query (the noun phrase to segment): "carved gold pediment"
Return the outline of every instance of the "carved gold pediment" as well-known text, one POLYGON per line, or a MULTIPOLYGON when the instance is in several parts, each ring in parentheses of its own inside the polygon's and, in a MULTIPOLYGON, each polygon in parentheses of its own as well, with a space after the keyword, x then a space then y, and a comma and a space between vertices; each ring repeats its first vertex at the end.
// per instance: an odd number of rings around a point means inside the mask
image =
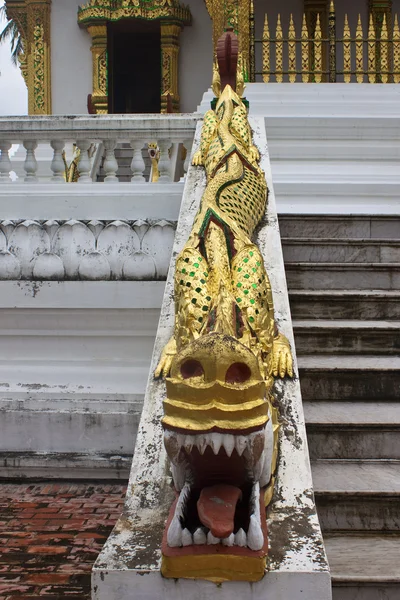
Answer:
POLYGON ((189 8, 182 5, 176 0, 90 0, 86 3, 78 8, 78 23, 85 25, 93 24, 99 21, 116 21, 126 18, 141 18, 147 20, 165 19, 177 21, 185 26, 191 23, 191 14, 189 8))

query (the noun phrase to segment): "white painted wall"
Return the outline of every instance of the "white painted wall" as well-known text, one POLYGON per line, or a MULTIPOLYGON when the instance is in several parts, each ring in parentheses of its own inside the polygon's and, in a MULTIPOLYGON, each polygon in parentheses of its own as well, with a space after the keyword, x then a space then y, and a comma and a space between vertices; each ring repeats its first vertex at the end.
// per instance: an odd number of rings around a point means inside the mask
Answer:
POLYGON ((212 22, 208 14, 204 0, 187 0, 183 3, 189 5, 192 15, 192 26, 184 28, 181 34, 181 45, 179 65, 181 108, 181 112, 193 112, 201 101, 202 95, 210 86, 212 78, 213 49, 212 38, 212 22))
POLYGON ((87 95, 92 92, 92 79, 91 38, 87 31, 79 27, 77 21, 78 6, 83 4, 82 0, 52 0, 51 19, 51 59, 52 81, 52 114, 87 114, 87 95))

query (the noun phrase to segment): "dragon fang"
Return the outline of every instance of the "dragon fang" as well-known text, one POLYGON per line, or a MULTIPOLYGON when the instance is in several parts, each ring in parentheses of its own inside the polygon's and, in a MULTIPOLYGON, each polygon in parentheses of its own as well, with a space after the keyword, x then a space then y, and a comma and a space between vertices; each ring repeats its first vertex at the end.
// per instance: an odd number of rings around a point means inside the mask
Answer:
POLYGON ((175 326, 173 335, 163 352, 154 376, 166 378, 167 397, 164 401, 164 438, 177 495, 165 529, 162 548, 162 572, 165 577, 202 578, 217 582, 232 580, 257 581, 264 576, 268 544, 265 508, 272 497, 277 456, 278 418, 272 394, 274 377, 292 376, 292 360, 289 342, 276 328, 271 288, 261 252, 251 239, 266 210, 267 188, 264 174, 258 165, 259 153, 253 142, 245 103, 241 97, 244 89, 236 36, 228 30, 218 42, 218 66, 214 67, 213 89, 216 96, 215 108, 205 114, 199 151, 194 156, 193 165, 205 168, 208 181, 188 241, 177 259, 175 277, 175 326))

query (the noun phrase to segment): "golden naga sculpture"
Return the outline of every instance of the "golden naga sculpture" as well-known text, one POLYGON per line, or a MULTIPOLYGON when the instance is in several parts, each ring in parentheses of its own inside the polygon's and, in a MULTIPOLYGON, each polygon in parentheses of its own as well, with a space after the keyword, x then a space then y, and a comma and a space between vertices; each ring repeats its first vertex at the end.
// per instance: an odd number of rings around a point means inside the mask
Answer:
POLYGON ((165 577, 202 578, 217 582, 230 580, 257 581, 264 576, 268 546, 265 508, 272 496, 277 455, 278 421, 272 390, 275 377, 292 376, 292 359, 289 342, 276 328, 271 288, 261 252, 251 239, 266 210, 267 190, 265 175, 258 165, 259 153, 253 142, 245 103, 241 97, 244 88, 239 66, 237 77, 237 37, 229 31, 220 40, 218 46, 218 64, 214 70, 215 109, 205 113, 200 148, 193 158, 193 164, 206 170, 207 184, 188 241, 177 259, 175 275, 175 326, 173 335, 163 352, 154 376, 166 378, 167 397, 164 402, 164 441, 169 458, 177 497, 171 509, 162 544, 162 572, 165 577))

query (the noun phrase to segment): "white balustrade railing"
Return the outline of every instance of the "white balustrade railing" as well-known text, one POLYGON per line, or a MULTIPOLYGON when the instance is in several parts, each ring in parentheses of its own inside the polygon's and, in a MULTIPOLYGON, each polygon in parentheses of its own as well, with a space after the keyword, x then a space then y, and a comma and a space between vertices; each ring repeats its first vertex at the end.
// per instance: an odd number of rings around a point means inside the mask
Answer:
POLYGON ((76 181, 81 184, 96 182, 101 162, 104 175, 104 182, 111 184, 120 183, 119 166, 116 155, 116 150, 120 144, 128 143, 132 151, 129 181, 135 183, 146 183, 145 171, 146 167, 142 152, 149 142, 157 142, 159 150, 159 183, 168 183, 179 180, 181 174, 187 171, 190 152, 197 120, 196 116, 186 115, 95 115, 91 116, 35 116, 11 118, 0 117, 0 184, 17 183, 33 183, 40 180, 63 185, 66 181, 65 149, 75 143, 79 154, 76 181), (25 153, 22 173, 20 168, 21 162, 10 150, 14 144, 20 144, 18 154, 25 153), (183 146, 187 149, 187 157, 182 165, 177 165, 177 161, 181 159, 183 153, 176 151, 183 146), (44 145, 48 147, 48 152, 43 150, 44 145))

